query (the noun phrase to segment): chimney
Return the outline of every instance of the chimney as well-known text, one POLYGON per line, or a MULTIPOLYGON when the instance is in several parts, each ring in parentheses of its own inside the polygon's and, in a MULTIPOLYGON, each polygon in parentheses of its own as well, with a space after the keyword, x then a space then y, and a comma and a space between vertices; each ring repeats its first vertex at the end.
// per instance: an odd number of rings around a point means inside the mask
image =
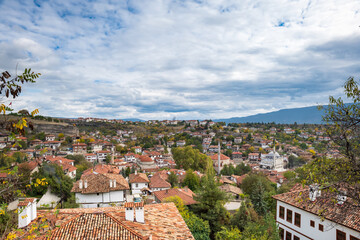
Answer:
POLYGON ((137 170, 135 170, 135 175, 137 175, 137 170))
POLYGON ((18 228, 22 228, 25 227, 30 224, 32 220, 36 219, 37 215, 36 202, 36 198, 25 198, 27 199, 20 200, 18 206, 18 228))
POLYGON ((142 202, 134 204, 135 206, 135 214, 136 222, 142 223, 146 222, 144 220, 144 204, 145 203, 142 202))
POLYGON ((114 178, 113 182, 113 186, 115 189, 116 185, 116 180, 114 178))
POLYGON ((337 204, 340 205, 341 205, 346 201, 347 197, 346 194, 348 193, 344 190, 339 190, 337 197, 337 204))
POLYGON ((134 222, 134 203, 132 202, 127 202, 127 204, 126 202, 124 206, 125 208, 125 220, 134 222))
POLYGON ((87 186, 87 180, 85 180, 84 183, 84 187, 86 190, 87 186))
POLYGON ((113 184, 111 183, 113 183, 112 180, 112 179, 109 180, 110 188, 114 187, 113 186, 113 184))
POLYGON ((79 189, 82 189, 83 187, 83 181, 81 180, 79 180, 79 189))
POLYGON ((321 195, 321 190, 319 189, 319 185, 317 184, 313 184, 315 185, 310 185, 309 191, 309 195, 310 201, 315 201, 317 197, 320 197, 321 195))

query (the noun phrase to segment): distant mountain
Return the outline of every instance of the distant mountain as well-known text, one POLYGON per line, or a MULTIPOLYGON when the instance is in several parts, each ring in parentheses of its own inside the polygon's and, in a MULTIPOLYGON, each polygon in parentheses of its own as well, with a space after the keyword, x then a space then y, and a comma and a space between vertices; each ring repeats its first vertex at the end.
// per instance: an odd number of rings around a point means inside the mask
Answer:
POLYGON ((146 122, 144 120, 136 118, 130 118, 126 119, 120 119, 124 121, 139 122, 146 122))
POLYGON ((322 120, 322 116, 325 112, 322 110, 318 110, 316 105, 311 107, 296 108, 288 109, 284 109, 277 111, 268 113, 260 114, 253 115, 245 117, 237 117, 226 119, 216 119, 213 121, 218 122, 233 123, 262 122, 266 123, 273 122, 283 124, 292 124, 295 122, 299 124, 307 123, 310 124, 319 124, 323 123, 322 120))

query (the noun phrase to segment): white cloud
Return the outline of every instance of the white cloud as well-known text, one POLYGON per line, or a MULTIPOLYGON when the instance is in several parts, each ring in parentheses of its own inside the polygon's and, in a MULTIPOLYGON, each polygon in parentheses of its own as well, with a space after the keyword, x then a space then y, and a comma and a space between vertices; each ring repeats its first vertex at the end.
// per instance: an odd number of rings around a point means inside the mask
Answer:
POLYGON ((1 70, 13 70, 18 62, 19 69, 29 67, 43 74, 36 84, 26 87, 24 93, 15 104, 18 109, 38 107, 43 115, 72 117, 83 116, 122 118, 134 117, 147 119, 182 118, 218 118, 240 116, 292 107, 307 106, 326 102, 329 94, 339 94, 339 87, 348 76, 359 74, 359 64, 360 50, 358 45, 353 45, 352 57, 331 49, 345 47, 347 39, 360 40, 360 5, 355 1, 284 1, 237 1, 233 0, 193 1, 166 0, 148 1, 103 1, 94 2, 74 1, 5 1, 0 4, 0 52, 1 70))

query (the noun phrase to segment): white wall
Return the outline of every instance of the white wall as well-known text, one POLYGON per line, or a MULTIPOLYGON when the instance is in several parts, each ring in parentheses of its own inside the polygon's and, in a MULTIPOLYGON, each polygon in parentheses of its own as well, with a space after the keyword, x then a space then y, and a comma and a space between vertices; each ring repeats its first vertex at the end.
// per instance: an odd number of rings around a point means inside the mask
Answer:
POLYGON ((112 191, 108 193, 99 193, 99 195, 95 194, 87 194, 75 193, 76 201, 76 203, 82 204, 83 208, 86 205, 90 205, 93 207, 97 207, 97 204, 100 204, 102 206, 108 206, 111 204, 109 203, 114 203, 123 202, 124 200, 124 191, 112 191))
POLYGON ((145 187, 148 187, 148 183, 137 183, 138 185, 138 187, 136 187, 136 183, 131 183, 132 194, 141 194, 141 189, 145 187))
POLYGON ((276 219, 278 223, 279 227, 283 228, 285 236, 287 231, 292 233, 292 238, 294 234, 295 235, 302 239, 306 240, 311 239, 316 239, 336 240, 336 231, 337 229, 346 233, 346 239, 349 240, 350 238, 350 234, 355 237, 360 238, 360 232, 357 232, 351 229, 335 223, 331 221, 327 220, 321 221, 320 217, 316 215, 282 202, 277 201, 277 214, 276 219), (286 210, 289 209, 293 211, 292 223, 286 222, 286 210), (295 212, 301 214, 301 223, 300 227, 295 226, 294 222, 295 218, 295 212), (283 206, 285 209, 285 219, 281 219, 279 216, 280 206, 283 206), (325 227, 323 232, 319 230, 319 224, 321 224, 325 227), (315 223, 315 227, 310 227, 310 220, 313 220, 315 223), (303 235, 299 234, 298 232, 302 233, 303 235))

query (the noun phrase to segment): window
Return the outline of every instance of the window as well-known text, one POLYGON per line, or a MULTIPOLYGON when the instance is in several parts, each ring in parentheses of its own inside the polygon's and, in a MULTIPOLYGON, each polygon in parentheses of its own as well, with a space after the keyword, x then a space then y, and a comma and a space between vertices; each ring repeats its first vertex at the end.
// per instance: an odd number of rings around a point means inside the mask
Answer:
POLYGON ((286 240, 292 240, 292 234, 290 232, 286 232, 286 240))
POLYGON ((295 213, 295 217, 294 222, 295 226, 300 227, 301 225, 301 215, 299 213, 295 213))
POLYGON ((294 236, 293 240, 300 240, 300 238, 299 237, 294 235, 294 236))
POLYGON ((284 229, 279 227, 279 231, 280 239, 283 240, 284 240, 284 229))
POLYGON ((336 230, 336 240, 346 240, 346 233, 339 230, 336 230))
POLYGON ((138 183, 135 184, 137 189, 138 186, 138 183))
POLYGON ((285 217, 285 208, 281 206, 280 205, 279 212, 279 217, 282 219, 286 218, 285 217))
POLYGON ((312 220, 310 220, 310 225, 311 227, 315 227, 315 222, 312 220))
POLYGON ((99 193, 97 193, 97 196, 99 196, 99 193))
POLYGON ((360 238, 355 237, 350 235, 350 240, 360 240, 360 238))
POLYGON ((287 213, 286 220, 291 223, 292 223, 292 211, 288 209, 287 208, 287 213))
POLYGON ((321 224, 319 224, 319 230, 323 232, 324 230, 324 226, 321 224))

